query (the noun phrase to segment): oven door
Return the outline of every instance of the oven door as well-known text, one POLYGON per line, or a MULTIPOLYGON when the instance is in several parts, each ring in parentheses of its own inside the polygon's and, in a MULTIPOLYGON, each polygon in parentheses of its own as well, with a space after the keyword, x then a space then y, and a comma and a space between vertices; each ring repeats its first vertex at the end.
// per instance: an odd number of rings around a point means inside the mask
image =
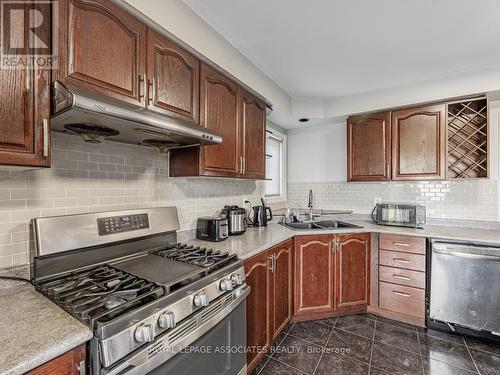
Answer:
POLYGON ((128 356, 115 366, 109 369, 103 369, 102 374, 111 375, 158 375, 162 374, 189 375, 237 375, 246 373, 246 312, 245 299, 250 291, 249 287, 245 285, 235 290, 232 294, 224 296, 215 302, 223 307, 216 309, 217 304, 212 303, 192 317, 185 320, 175 328, 168 331, 153 342, 128 356))

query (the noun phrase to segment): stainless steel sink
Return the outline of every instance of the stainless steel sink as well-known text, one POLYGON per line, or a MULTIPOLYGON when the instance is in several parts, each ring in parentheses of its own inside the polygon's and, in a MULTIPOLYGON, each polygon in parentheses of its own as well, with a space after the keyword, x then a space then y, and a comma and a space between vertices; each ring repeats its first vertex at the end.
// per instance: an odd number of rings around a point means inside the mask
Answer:
POLYGON ((282 223, 284 226, 294 230, 314 230, 329 229, 352 228, 363 228, 360 226, 349 223, 341 221, 333 220, 323 220, 325 221, 304 222, 282 223))

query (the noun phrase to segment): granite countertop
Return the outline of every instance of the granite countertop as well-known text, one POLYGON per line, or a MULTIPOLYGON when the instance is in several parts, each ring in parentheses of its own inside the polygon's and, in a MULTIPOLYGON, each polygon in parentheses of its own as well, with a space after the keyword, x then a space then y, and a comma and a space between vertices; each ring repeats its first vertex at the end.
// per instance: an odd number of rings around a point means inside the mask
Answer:
POLYGON ((92 331, 85 325, 75 319, 45 297, 36 291, 32 285, 12 280, 12 285, 7 288, 0 289, 0 304, 1 308, 0 325, 0 374, 22 374, 84 343, 93 337, 92 331))
POLYGON ((374 233, 391 234, 442 239, 481 242, 496 245, 500 245, 500 230, 469 228, 461 227, 430 225, 426 226, 422 229, 385 226, 377 225, 371 222, 360 220, 346 220, 347 222, 363 227, 361 228, 351 228, 320 230, 291 230, 277 223, 270 223, 267 227, 259 228, 248 228, 244 234, 237 236, 231 236, 226 240, 218 243, 199 240, 192 240, 187 242, 194 245, 215 248, 222 251, 227 251, 237 254, 242 260, 252 257, 267 249, 297 235, 343 234, 348 233, 374 233))

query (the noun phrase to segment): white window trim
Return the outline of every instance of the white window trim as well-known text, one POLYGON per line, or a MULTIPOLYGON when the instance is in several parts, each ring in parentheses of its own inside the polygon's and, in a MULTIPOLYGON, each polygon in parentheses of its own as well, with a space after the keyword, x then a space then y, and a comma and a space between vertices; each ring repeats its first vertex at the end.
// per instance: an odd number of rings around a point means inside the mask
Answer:
MULTIPOLYGON (((282 190, 281 195, 277 196, 269 196, 265 195, 267 202, 272 203, 280 203, 287 202, 287 154, 288 156, 287 147, 287 135, 277 130, 271 126, 267 124, 267 130, 272 133, 272 135, 281 139, 282 141, 282 163, 281 167, 282 177, 282 190)), ((266 133, 266 140, 268 136, 268 133, 266 133)))

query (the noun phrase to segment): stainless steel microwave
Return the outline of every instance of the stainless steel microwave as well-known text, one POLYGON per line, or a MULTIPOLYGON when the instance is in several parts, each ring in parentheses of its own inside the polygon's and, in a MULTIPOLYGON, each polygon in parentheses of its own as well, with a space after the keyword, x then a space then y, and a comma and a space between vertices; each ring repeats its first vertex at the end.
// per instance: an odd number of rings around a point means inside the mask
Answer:
POLYGON ((426 223, 426 212, 425 207, 421 205, 411 204, 389 203, 379 203, 374 208, 371 215, 374 222, 381 225, 386 225, 410 227, 419 227, 426 223))

